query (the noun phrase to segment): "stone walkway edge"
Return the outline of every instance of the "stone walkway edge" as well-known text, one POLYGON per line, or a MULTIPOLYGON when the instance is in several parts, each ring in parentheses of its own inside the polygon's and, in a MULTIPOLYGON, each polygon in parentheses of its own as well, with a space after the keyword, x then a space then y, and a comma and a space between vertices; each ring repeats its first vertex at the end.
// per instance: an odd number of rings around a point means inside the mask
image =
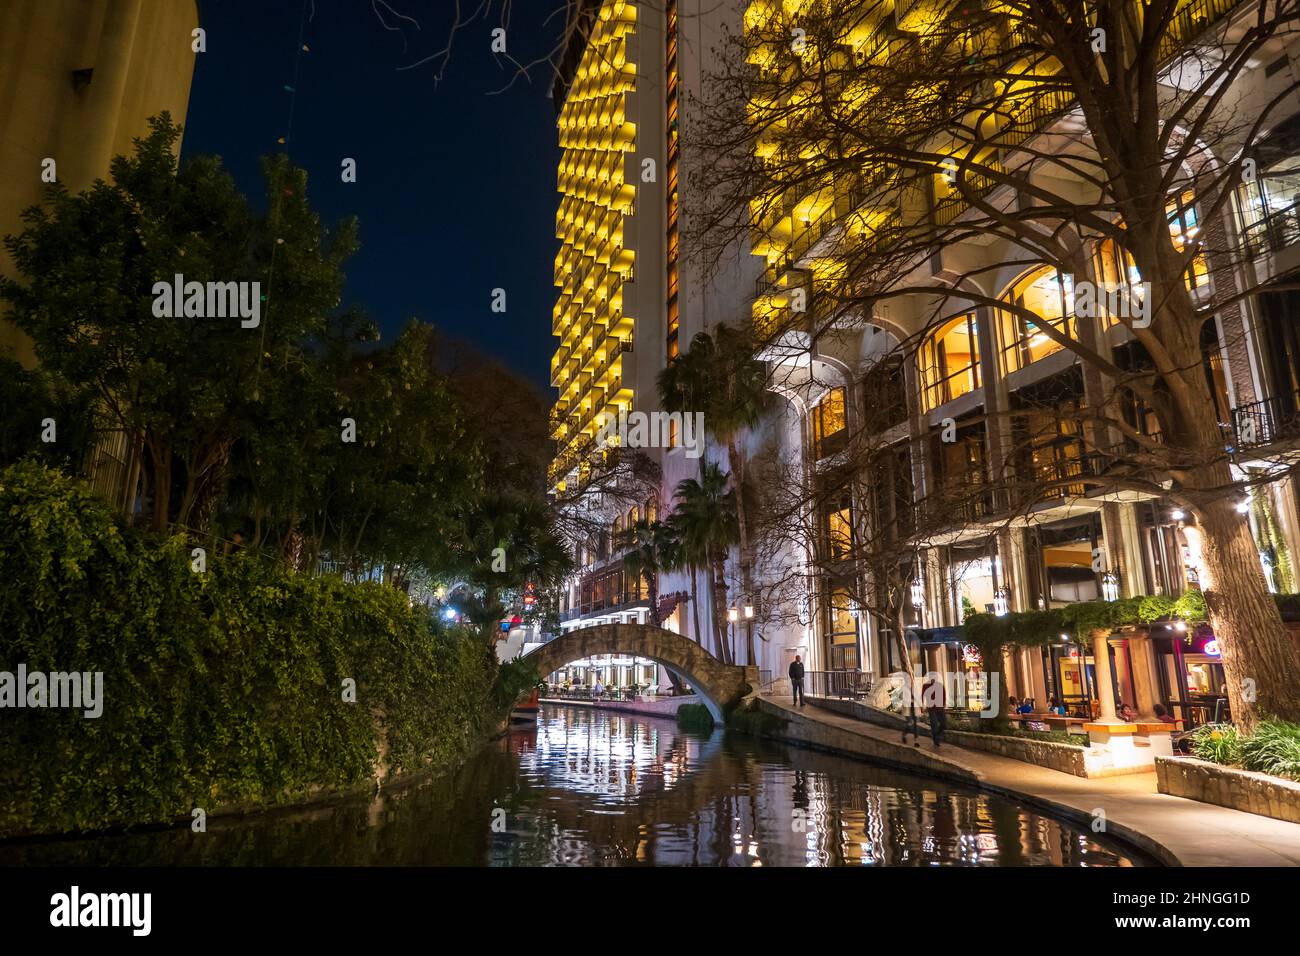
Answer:
POLYGON ((976 787, 1088 827, 1104 813, 1106 834, 1131 844, 1167 866, 1275 867, 1300 866, 1300 825, 1156 792, 1155 772, 1100 778, 1080 777, 1001 756, 946 744, 936 752, 922 720, 922 746, 902 745, 899 733, 811 705, 797 709, 787 697, 754 697, 761 709, 787 720, 786 730, 772 736, 785 742, 831 752, 976 787))

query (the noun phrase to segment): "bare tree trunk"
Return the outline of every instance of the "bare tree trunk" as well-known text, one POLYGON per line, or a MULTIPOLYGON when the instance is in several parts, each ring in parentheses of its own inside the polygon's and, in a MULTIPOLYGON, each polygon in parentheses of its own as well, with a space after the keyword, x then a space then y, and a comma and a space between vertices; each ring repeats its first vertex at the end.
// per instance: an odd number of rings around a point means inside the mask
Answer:
POLYGON ((1233 720, 1249 732, 1262 716, 1274 716, 1291 721, 1300 721, 1300 660, 1266 585, 1256 546, 1245 518, 1237 513, 1233 501, 1222 498, 1194 509, 1202 532, 1204 565, 1202 587, 1211 624, 1220 647, 1227 680, 1227 693, 1233 720))

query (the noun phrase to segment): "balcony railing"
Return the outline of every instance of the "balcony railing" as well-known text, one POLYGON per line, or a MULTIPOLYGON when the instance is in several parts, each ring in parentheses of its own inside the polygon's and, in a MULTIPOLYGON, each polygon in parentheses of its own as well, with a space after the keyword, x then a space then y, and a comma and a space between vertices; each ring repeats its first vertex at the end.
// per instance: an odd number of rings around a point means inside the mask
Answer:
POLYGON ((1272 212, 1260 220, 1245 227, 1243 231, 1243 241, 1248 258, 1267 253, 1275 253, 1300 242, 1300 200, 1284 208, 1272 212))
MULTIPOLYGON (((1002 182, 995 177, 971 170, 966 172, 964 189, 954 183, 954 194, 935 202, 933 209, 933 222, 937 225, 942 226, 951 223, 969 208, 974 201, 981 200, 994 190, 1002 182)), ((978 164, 996 173, 1007 172, 1000 164, 990 161, 985 161, 978 164)))
POLYGON ((867 695, 872 683, 872 676, 856 669, 844 669, 825 671, 807 671, 805 675, 806 679, 806 691, 810 696, 859 699, 867 695))
POLYGON ((1175 53, 1202 32, 1222 20, 1239 4, 1242 0, 1195 0, 1175 14, 1161 38, 1159 48, 1159 58, 1163 60, 1175 53))
POLYGON ((1273 397, 1236 407, 1233 411, 1233 428, 1237 449, 1256 448, 1294 439, 1300 439, 1300 394, 1273 397))

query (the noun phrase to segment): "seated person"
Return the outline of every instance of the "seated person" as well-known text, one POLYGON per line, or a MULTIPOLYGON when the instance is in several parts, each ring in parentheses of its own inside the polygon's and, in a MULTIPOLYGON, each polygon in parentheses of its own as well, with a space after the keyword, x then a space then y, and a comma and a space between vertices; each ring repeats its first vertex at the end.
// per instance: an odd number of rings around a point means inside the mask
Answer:
POLYGON ((1009 708, 1011 714, 1019 714, 1019 699, 1015 696, 1009 696, 1009 708))
POLYGON ((1173 724, 1177 722, 1175 717, 1169 713, 1163 704, 1157 703, 1153 706, 1153 711, 1158 721, 1165 723, 1173 724))
POLYGON ((1059 698, 1053 696, 1049 701, 1049 712, 1059 716, 1066 716, 1066 708, 1059 698))
POLYGON ((1030 714, 1034 712, 1034 707, 1031 699, 1027 698, 1021 702, 1017 712, 1021 714, 1030 714))
POLYGON ((1117 706, 1117 715, 1119 719, 1128 722, 1133 722, 1136 718, 1136 714, 1129 705, 1120 701, 1117 706))

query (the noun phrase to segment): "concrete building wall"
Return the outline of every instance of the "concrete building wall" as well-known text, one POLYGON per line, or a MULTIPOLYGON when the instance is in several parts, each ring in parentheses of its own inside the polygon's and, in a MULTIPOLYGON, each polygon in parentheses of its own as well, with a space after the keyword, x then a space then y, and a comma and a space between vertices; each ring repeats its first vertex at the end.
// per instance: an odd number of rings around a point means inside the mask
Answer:
MULTIPOLYGON (((148 134, 147 118, 167 110, 177 124, 185 121, 195 59, 191 33, 199 24, 197 5, 191 0, 9 0, 0 7, 0 234, 20 231, 19 213, 43 199, 42 161, 54 158, 59 181, 72 191, 84 189, 96 179, 107 177, 112 156, 130 153, 133 139, 148 134)), ((0 354, 12 356, 30 367, 35 361, 30 341, 9 323, 0 321, 0 354)), ((0 271, 10 274, 13 265, 5 251, 0 248, 0 271)))

